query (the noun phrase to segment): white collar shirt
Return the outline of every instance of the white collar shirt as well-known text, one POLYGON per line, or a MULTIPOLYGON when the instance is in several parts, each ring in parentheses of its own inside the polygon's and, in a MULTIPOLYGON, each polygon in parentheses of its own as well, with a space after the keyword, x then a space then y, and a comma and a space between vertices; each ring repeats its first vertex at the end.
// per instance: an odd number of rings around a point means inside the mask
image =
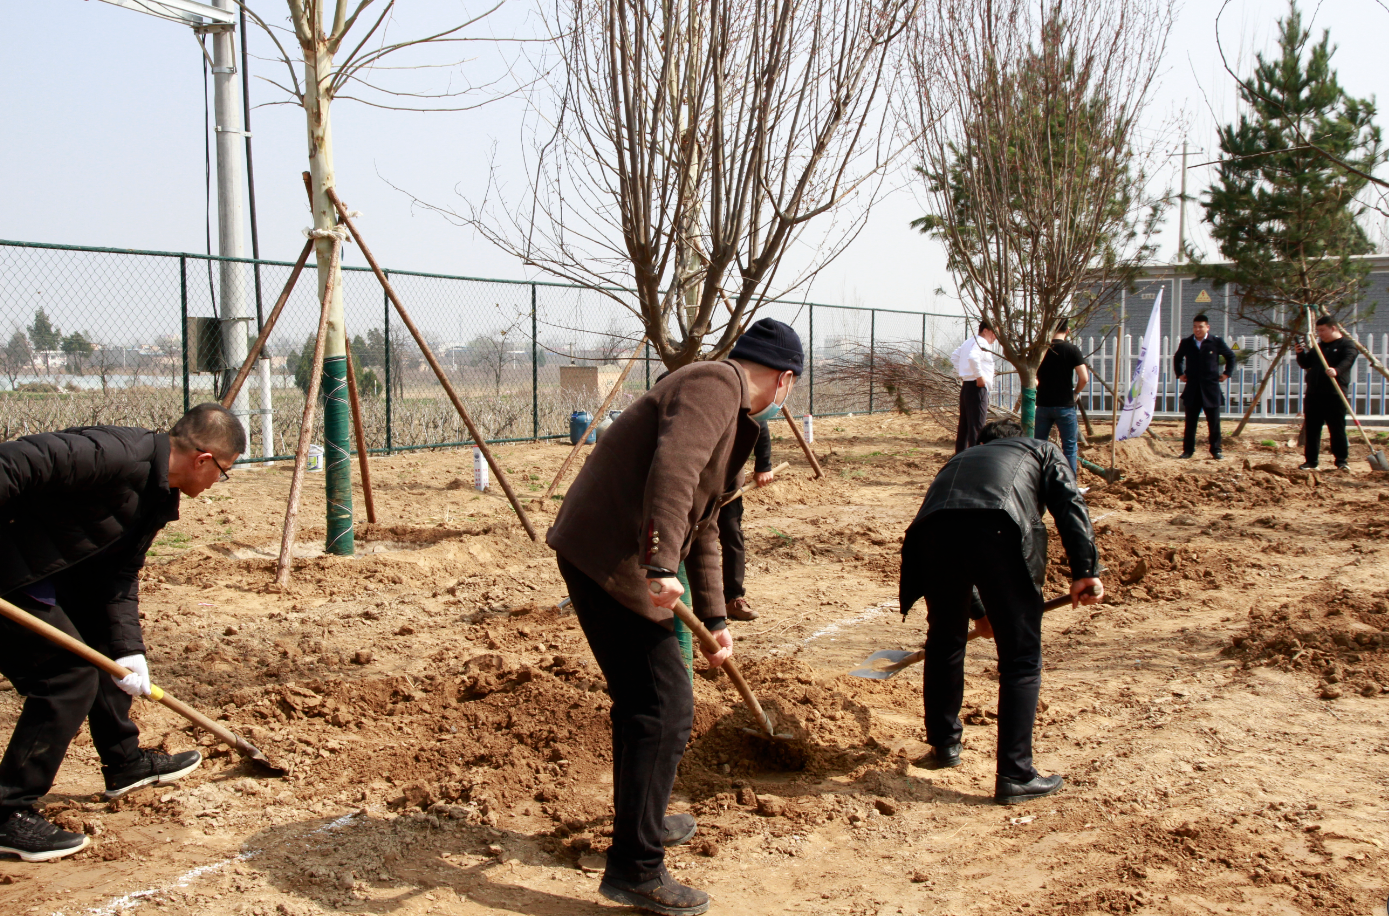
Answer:
POLYGON ((968 382, 983 378, 986 387, 992 387, 995 371, 993 353, 987 347, 987 342, 978 336, 973 336, 952 353, 952 362, 957 373, 963 381, 968 382))

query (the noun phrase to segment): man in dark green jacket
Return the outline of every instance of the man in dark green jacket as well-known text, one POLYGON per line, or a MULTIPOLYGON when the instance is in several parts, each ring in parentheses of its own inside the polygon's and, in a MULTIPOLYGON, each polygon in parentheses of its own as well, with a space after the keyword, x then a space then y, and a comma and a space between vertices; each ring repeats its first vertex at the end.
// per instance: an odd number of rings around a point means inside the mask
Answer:
POLYGON ((34 805, 49 791, 71 741, 85 720, 102 763, 107 798, 116 798, 138 787, 173 782, 195 769, 202 759, 196 750, 174 755, 139 748, 139 730, 128 716, 133 696, 149 694, 151 684, 139 617, 138 578, 148 548, 159 531, 178 516, 179 494, 196 496, 221 479, 247 446, 241 422, 217 404, 203 404, 191 410, 166 434, 136 428, 86 427, 30 436, 0 444, 0 596, 117 661, 133 673, 120 682, 9 619, 0 618, 0 671, 26 700, 0 765, 0 850, 33 862, 60 858, 85 848, 89 838, 57 828, 34 810, 34 805))

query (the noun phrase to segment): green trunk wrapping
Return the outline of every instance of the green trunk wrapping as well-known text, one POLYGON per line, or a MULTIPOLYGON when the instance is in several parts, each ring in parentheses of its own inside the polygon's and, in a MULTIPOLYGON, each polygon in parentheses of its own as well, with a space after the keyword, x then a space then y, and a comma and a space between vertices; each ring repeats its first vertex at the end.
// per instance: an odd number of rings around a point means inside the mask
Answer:
POLYGON ((346 356, 325 358, 321 385, 324 395, 325 478, 327 511, 325 553, 352 557, 354 546, 351 470, 349 446, 350 407, 346 378, 346 356))
MULTIPOLYGON (((677 616, 674 621, 674 629, 683 662, 692 684, 694 676, 694 657, 693 634, 677 616)), ((693 611, 694 602, 686 572, 685 564, 681 562, 676 575, 684 590, 683 599, 693 611)))
POLYGON ((1020 411, 1023 435, 1027 437, 1033 437, 1035 431, 1036 387, 1023 388, 1020 411))

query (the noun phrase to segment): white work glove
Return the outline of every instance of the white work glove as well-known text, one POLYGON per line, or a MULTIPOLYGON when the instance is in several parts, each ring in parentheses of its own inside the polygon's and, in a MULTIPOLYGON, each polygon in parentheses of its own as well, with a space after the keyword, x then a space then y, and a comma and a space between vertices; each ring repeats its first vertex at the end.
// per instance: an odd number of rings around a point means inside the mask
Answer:
POLYGON ((111 674, 112 679, 120 689, 132 696, 150 696, 152 684, 146 658, 143 654, 137 654, 116 659, 116 663, 129 670, 130 674, 120 680, 111 674))

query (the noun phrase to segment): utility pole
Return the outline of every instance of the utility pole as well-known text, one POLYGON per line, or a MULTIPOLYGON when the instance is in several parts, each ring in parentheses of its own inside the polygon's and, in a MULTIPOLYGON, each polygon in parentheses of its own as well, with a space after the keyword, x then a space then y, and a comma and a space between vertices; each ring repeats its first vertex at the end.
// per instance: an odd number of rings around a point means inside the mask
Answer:
MULTIPOLYGON (((245 258, 245 168, 241 95, 237 80, 234 0, 213 0, 213 6, 194 0, 104 0, 110 4, 192 27, 198 35, 211 35, 213 43, 212 64, 216 128, 219 254, 224 257, 245 258)), ((240 281, 240 275, 247 267, 242 263, 219 261, 222 329, 225 361, 233 369, 225 370, 222 384, 228 384, 247 354, 252 317, 248 305, 247 284, 240 281)), ((231 408, 249 434, 249 396, 243 387, 231 408)))
POLYGON ((1174 272, 1174 294, 1172 302, 1172 345, 1174 352, 1182 333, 1182 279, 1179 272, 1185 260, 1185 207, 1187 196, 1187 177, 1188 143, 1184 138, 1182 149, 1178 220, 1179 241, 1175 262, 1177 268, 1174 272))
MULTIPOLYGON (((211 33, 213 48, 213 74, 217 165, 219 253, 224 257, 245 258, 245 173, 243 111, 237 63, 235 25, 231 22, 204 27, 202 31, 211 33)), ((246 278, 247 264, 223 260, 219 264, 223 350, 226 365, 232 368, 223 371, 222 385, 229 385, 236 370, 245 360, 253 327, 246 278)), ((230 409, 250 435, 249 394, 243 386, 230 409)), ((231 16, 233 0, 212 0, 215 7, 231 16)))

